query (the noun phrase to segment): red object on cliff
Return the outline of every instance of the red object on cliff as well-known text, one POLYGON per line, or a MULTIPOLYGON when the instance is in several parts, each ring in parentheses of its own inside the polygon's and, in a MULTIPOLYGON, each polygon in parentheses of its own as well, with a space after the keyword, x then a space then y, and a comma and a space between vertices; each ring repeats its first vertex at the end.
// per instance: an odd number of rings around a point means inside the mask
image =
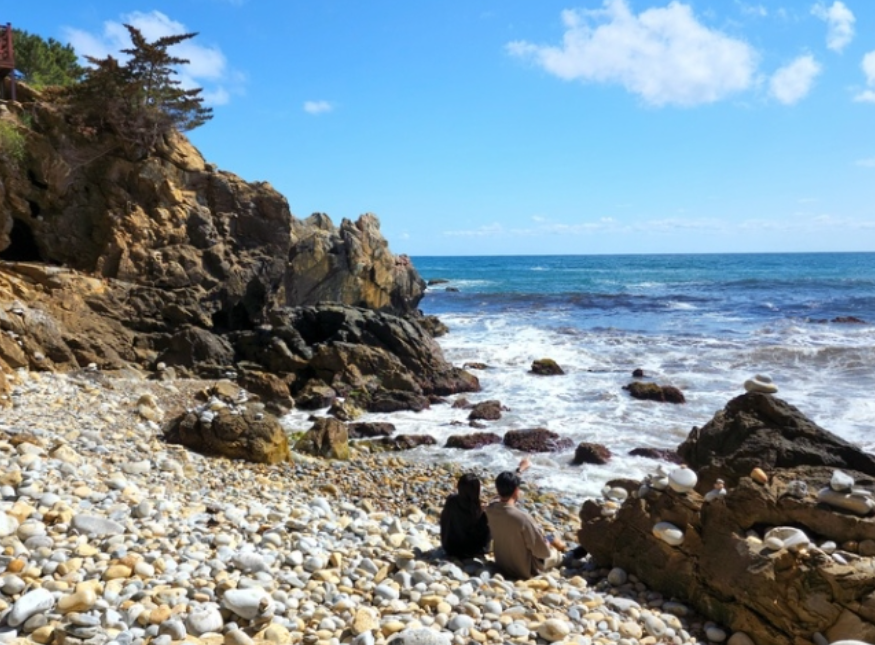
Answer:
POLYGON ((16 100, 15 89, 15 78, 14 73, 15 65, 14 61, 13 32, 11 23, 8 23, 4 26, 0 26, 0 93, 2 93, 3 84, 7 76, 10 76, 11 95, 12 101, 16 100))

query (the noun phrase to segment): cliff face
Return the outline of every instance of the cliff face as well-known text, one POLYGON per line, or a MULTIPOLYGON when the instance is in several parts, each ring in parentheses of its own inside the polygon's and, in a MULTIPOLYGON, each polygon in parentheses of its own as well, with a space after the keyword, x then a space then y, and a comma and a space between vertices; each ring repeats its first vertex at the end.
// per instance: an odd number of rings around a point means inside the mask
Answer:
POLYGON ((371 213, 336 226, 321 213, 300 221, 292 215, 285 198, 265 182, 249 183, 208 163, 183 135, 167 136, 150 157, 135 159, 126 156, 122 143, 108 134, 76 128, 58 106, 27 91, 28 103, 0 102, 0 125, 23 143, 23 155, 0 149, 0 333, 0 370, 25 366, 38 369, 68 369, 94 362, 102 368, 153 364, 172 349, 178 369, 198 371, 198 362, 217 368, 233 368, 237 356, 225 337, 234 332, 270 327, 280 311, 327 302, 368 309, 386 315, 415 316, 426 285, 405 256, 393 256, 379 230, 379 221, 371 213))
POLYGON ((323 214, 300 221, 292 216, 286 199, 265 182, 248 183, 231 173, 215 170, 181 134, 165 139, 154 156, 133 161, 122 156, 118 141, 104 135, 73 131, 62 112, 47 103, 33 102, 25 109, 10 104, 19 115, 26 113, 31 127, 17 126, 27 142, 23 163, 1 162, 0 240, 0 258, 61 264, 73 269, 142 286, 139 307, 150 325, 159 325, 169 312, 172 322, 219 328, 242 328, 263 320, 268 309, 278 306, 298 306, 326 300, 402 315, 414 312, 425 286, 405 257, 392 256, 374 215, 363 216, 355 223, 344 220, 339 229, 323 214))

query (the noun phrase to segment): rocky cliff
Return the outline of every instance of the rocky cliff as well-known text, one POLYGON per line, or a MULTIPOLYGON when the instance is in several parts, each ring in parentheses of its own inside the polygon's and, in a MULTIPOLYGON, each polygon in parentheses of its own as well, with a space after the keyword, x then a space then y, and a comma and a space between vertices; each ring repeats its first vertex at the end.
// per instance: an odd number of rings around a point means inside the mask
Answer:
POLYGON ((25 366, 35 369, 69 369, 93 363, 105 369, 134 365, 151 368, 166 354, 184 371, 233 369, 238 358, 226 335, 275 323, 279 312, 326 302, 363 308, 391 316, 414 317, 426 286, 406 256, 394 256, 380 232, 378 219, 370 213, 336 227, 324 213, 302 220, 294 217, 285 198, 265 182, 247 182, 208 163, 184 136, 173 133, 146 158, 131 158, 110 134, 76 127, 63 108, 23 88, 24 103, 0 102, 0 125, 24 144, 20 155, 0 149, 0 332, 0 371, 25 366))

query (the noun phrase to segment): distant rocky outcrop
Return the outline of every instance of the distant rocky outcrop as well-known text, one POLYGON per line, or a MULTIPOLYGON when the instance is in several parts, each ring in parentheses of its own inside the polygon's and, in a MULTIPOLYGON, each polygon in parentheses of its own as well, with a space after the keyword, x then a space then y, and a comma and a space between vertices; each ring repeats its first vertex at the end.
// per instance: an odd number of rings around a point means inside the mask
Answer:
POLYGON ((678 450, 692 470, 698 471, 698 481, 685 469, 674 479, 660 474, 646 482, 616 481, 608 486, 628 490, 625 502, 588 500, 581 509, 580 541, 600 566, 621 568, 654 589, 690 604, 705 615, 748 636, 757 645, 785 645, 855 639, 875 643, 875 522, 872 493, 875 488, 875 459, 816 425, 791 405, 769 394, 749 393, 732 400, 702 429, 694 429, 678 450), (683 478, 696 484, 692 491, 678 485, 683 478))

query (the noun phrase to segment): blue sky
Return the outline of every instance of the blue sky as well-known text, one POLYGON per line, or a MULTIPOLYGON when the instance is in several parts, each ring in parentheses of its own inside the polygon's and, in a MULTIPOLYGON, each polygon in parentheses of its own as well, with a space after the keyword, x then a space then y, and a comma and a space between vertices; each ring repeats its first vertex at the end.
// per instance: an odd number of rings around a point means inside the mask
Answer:
POLYGON ((135 24, 150 38, 183 31, 200 32, 179 54, 192 62, 181 74, 186 83, 202 86, 216 113, 212 121, 189 135, 208 160, 251 181, 268 181, 287 197, 296 217, 324 211, 336 222, 370 211, 378 215, 392 252, 416 255, 814 251, 875 251, 875 2, 864 0, 806 2, 798 0, 415 0, 113 0, 4 3, 1 19, 25 30, 73 44, 81 54, 105 55, 125 46, 123 23, 135 24))

